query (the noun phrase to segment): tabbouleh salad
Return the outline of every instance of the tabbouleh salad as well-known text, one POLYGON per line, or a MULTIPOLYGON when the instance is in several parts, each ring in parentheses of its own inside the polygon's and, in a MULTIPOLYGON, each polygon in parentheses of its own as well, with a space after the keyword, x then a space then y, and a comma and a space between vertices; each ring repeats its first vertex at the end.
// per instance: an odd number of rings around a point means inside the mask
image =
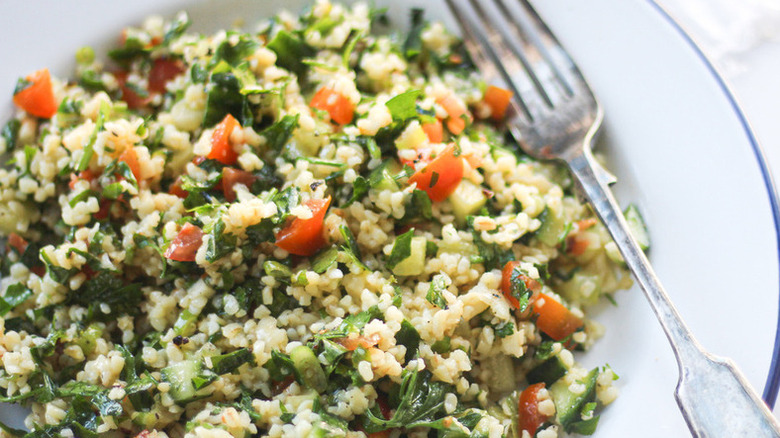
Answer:
POLYGON ((43 69, 20 79, 14 93, 15 115, 2 129, 0 147, 9 159, 0 171, 0 233, 6 240, 0 274, 0 400, 30 407, 23 431, 3 424, 3 436, 48 437, 136 436, 141 437, 541 437, 594 433, 601 407, 616 399, 615 375, 608 365, 589 370, 577 364, 571 352, 585 349, 602 333, 599 325, 585 317, 582 309, 632 284, 613 242, 588 208, 578 203, 568 173, 557 165, 538 162, 521 153, 502 128, 511 93, 483 82, 458 40, 439 23, 426 21, 421 10, 412 10, 409 32, 376 31, 385 26, 383 13, 360 3, 349 7, 318 0, 301 17, 284 12, 248 33, 232 29, 204 36, 191 32, 184 12, 170 20, 151 16, 139 27, 127 27, 104 63, 88 46, 77 51, 73 79, 63 81, 43 69))

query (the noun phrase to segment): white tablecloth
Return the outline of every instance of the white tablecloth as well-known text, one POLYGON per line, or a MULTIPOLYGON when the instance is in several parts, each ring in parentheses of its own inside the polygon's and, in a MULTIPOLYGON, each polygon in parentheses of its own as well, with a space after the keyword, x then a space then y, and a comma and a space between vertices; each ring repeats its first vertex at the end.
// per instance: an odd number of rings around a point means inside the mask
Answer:
MULTIPOLYGON (((777 182, 780 177, 780 73, 780 0, 655 0, 667 10, 700 46, 722 75, 734 94, 764 151, 770 168, 777 182)), ((780 417, 780 402, 774 413, 780 417)), ((756 388, 760 393, 764 388, 756 388)))

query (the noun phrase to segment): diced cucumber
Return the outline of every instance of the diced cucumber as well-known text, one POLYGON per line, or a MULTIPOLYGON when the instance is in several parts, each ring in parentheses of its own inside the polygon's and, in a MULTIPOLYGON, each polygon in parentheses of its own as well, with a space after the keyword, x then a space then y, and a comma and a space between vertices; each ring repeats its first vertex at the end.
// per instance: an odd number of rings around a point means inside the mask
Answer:
POLYGON ((557 246, 565 238, 568 231, 568 224, 561 209, 551 209, 548 205, 537 218, 541 221, 540 227, 536 230, 535 235, 539 241, 546 245, 553 247, 557 246))
POLYGON ((516 388, 515 377, 515 371, 513 362, 511 357, 502 354, 490 357, 487 366, 490 371, 489 378, 487 382, 490 389, 499 393, 509 392, 516 388))
POLYGON ((572 275, 570 279, 558 285, 556 291, 569 301, 578 302, 588 304, 593 304, 597 302, 602 290, 602 280, 600 276, 595 274, 590 274, 586 272, 578 271, 572 275))
POLYGON ((194 399, 198 390, 204 387, 216 379, 216 375, 208 369, 203 369, 202 362, 190 359, 175 363, 161 370, 162 380, 170 384, 170 388, 168 393, 176 402, 186 402, 194 399))
POLYGON ((498 161, 500 158, 505 157, 510 157, 515 159, 516 161, 516 156, 509 150, 505 148, 497 146, 493 146, 491 149, 491 153, 493 157, 494 160, 498 161))
POLYGON ((198 317, 198 314, 192 314, 188 309, 184 309, 180 314, 173 327, 176 334, 187 337, 192 335, 195 331, 196 322, 198 317))
POLYGON ((147 412, 138 411, 134 411, 131 415, 132 422, 137 426, 144 429, 152 429, 157 422, 159 418, 159 413, 153 409, 147 412))
POLYGON ((395 141, 395 145, 397 149, 414 149, 426 142, 428 138, 418 121, 413 121, 408 125, 395 141))
POLYGON ((637 242, 643 251, 647 251, 650 247, 650 240, 647 228, 643 218, 636 206, 632 204, 627 207, 624 212, 624 216, 628 225, 630 232, 637 242))
POLYGON ((297 372, 304 384, 308 387, 320 393, 324 392, 327 388, 327 377, 324 372, 320 363, 313 351, 305 345, 301 345, 294 348, 290 353, 290 357, 297 372))
POLYGON ((549 388, 550 395, 556 407, 556 417, 558 422, 568 431, 571 424, 581 420, 581 412, 584 406, 589 402, 593 401, 595 397, 595 391, 598 374, 598 368, 593 368, 579 383, 585 386, 584 391, 576 394, 570 390, 570 386, 566 379, 560 379, 549 388))
POLYGON ((533 384, 541 382, 545 383, 546 387, 550 387, 552 385, 568 372, 568 367, 563 362, 558 355, 555 355, 542 362, 533 368, 526 374, 526 378, 530 384, 533 384))
POLYGON ((76 344, 80 347, 84 355, 87 356, 93 352, 97 346, 97 339, 101 338, 103 334, 103 330, 97 324, 91 324, 83 331, 81 333, 76 340, 76 344))
POLYGON ((312 270, 318 274, 321 274, 327 271, 333 264, 337 262, 338 254, 338 248, 334 246, 326 250, 320 252, 316 255, 312 261, 312 270))
POLYGON ((614 241, 609 241, 604 247, 605 253, 610 260, 617 264, 624 265, 625 261, 623 257, 614 241))
POLYGON ((416 236, 411 238, 410 249, 410 255, 395 265, 392 269, 393 274, 400 276, 414 276, 422 274, 424 272, 424 268, 427 242, 425 238, 421 236, 416 236))
POLYGON ((481 209, 487 201, 487 197, 481 187, 464 178, 455 190, 448 198, 451 204, 458 223, 462 224, 466 222, 466 217, 475 213, 481 209))

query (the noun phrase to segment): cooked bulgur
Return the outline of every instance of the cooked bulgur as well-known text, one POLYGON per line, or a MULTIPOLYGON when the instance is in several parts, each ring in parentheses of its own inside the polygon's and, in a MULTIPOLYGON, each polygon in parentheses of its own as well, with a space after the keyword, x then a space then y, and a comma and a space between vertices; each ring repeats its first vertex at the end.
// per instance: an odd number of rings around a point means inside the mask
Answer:
POLYGON ((376 32, 384 26, 383 14, 360 3, 349 7, 318 0, 300 17, 285 12, 247 32, 232 29, 205 36, 189 32, 186 13, 167 21, 158 16, 122 31, 120 43, 105 62, 86 46, 76 53, 77 69, 70 81, 51 76, 45 68, 20 80, 13 97, 19 111, 1 132, 0 148, 11 158, 0 172, 0 233, 7 238, 0 287, 0 394, 3 401, 23 404, 32 410, 24 423, 30 434, 3 425, 4 436, 275 437, 287 436, 410 437, 555 437, 564 432, 593 434, 601 407, 616 399, 615 373, 607 366, 588 371, 577 364, 572 352, 587 348, 603 330, 582 311, 631 282, 605 230, 576 199, 568 173, 555 165, 536 161, 521 153, 500 126, 509 95, 481 79, 455 36, 414 9, 408 33, 376 32))

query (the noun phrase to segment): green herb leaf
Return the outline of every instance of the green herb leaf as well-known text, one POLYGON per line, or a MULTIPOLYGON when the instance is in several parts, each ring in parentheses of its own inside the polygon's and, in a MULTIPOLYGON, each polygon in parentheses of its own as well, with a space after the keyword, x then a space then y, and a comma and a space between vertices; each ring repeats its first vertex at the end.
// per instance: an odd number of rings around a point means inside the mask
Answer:
POLYGON ((417 56, 422 50, 422 39, 421 35, 425 25, 423 9, 417 8, 411 8, 411 15, 410 19, 411 23, 407 36, 402 48, 404 56, 408 59, 417 56))
POLYGON ((0 317, 4 316, 9 312, 32 296, 32 291, 21 283, 18 283, 8 286, 4 294, 0 300, 0 317))
POLYGON ((237 238, 235 235, 225 233, 225 225, 221 218, 219 218, 213 227, 211 233, 211 239, 209 239, 206 255, 206 260, 212 263, 230 253, 236 248, 237 238))
POLYGON ((306 72, 306 66, 302 62, 303 59, 313 56, 316 52, 309 46, 297 35, 282 29, 278 31, 274 37, 266 46, 277 54, 277 65, 287 69, 301 76, 306 72))
POLYGON ((426 296, 427 301, 436 306, 442 309, 447 309, 447 304, 443 296, 443 293, 447 288, 449 286, 447 277, 441 274, 436 274, 433 278, 426 296))
POLYGON ((387 259, 387 267, 392 270, 396 265, 407 258, 411 255, 411 242, 414 235, 414 227, 405 233, 397 237, 390 254, 387 259))
POLYGON ((266 138, 266 146, 270 147, 273 150, 280 151, 287 143, 292 135, 293 131, 298 127, 299 114, 293 115, 287 115, 272 125, 261 132, 261 134, 266 138))
POLYGON ((416 101, 418 97, 422 94, 421 90, 411 90, 395 96, 386 102, 386 106, 390 112, 394 120, 399 121, 403 121, 417 116, 416 101))
POLYGON ((213 372, 219 375, 232 373, 238 369, 242 365, 246 363, 254 363, 254 357, 251 351, 246 348, 242 348, 232 352, 220 355, 210 357, 213 372))
POLYGON ((421 338, 419 333, 417 330, 408 320, 404 319, 399 330, 395 335, 396 343, 400 345, 404 345, 406 349, 404 360, 408 362, 416 357, 418 351, 421 338))

